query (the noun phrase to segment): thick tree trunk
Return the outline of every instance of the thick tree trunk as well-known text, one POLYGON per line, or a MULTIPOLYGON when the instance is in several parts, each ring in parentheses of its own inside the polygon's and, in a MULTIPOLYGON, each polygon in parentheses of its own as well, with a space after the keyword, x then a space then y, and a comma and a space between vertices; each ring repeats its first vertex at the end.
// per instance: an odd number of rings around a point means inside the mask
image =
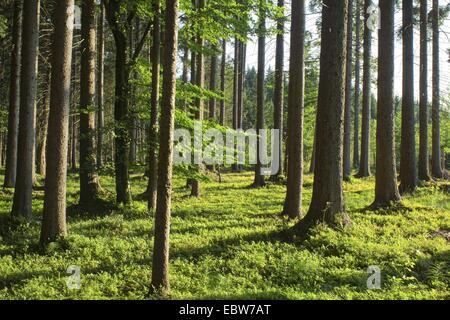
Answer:
POLYGON ((363 80, 363 95, 362 118, 361 146, 360 163, 359 171, 357 177, 363 178, 371 176, 370 163, 370 129, 371 107, 371 65, 372 61, 371 57, 372 47, 372 32, 368 25, 369 14, 368 9, 372 4, 372 0, 365 0, 364 9, 364 35, 363 80))
MULTIPOLYGON (((278 179, 283 173, 283 124, 284 88, 284 18, 284 14, 277 22, 277 29, 278 33, 276 39, 275 75, 274 92, 274 129, 279 131, 278 148, 277 150, 273 149, 278 153, 279 163, 279 169, 273 178, 278 179)), ((284 12, 284 0, 278 0, 278 8, 284 12)), ((302 82, 297 85, 302 85, 302 82)))
POLYGON ((155 14, 153 24, 153 41, 151 51, 152 75, 151 102, 150 136, 149 155, 149 177, 147 191, 148 189, 148 209, 152 210, 156 209, 157 201, 157 169, 158 165, 157 152, 158 125, 158 114, 159 92, 160 68, 160 53, 161 41, 160 37, 161 33, 159 13, 160 13, 160 5, 159 0, 154 1, 154 10, 155 14))
POLYGON ((359 136, 360 100, 360 58, 361 44, 360 40, 361 26, 361 16, 360 1, 358 0, 356 2, 356 34, 355 45, 355 78, 354 101, 354 136, 353 140, 354 144, 353 159, 353 167, 359 169, 360 152, 359 151, 359 136))
POLYGON ((432 78, 432 85, 433 89, 432 96, 432 166, 431 168, 433 177, 439 179, 443 178, 443 172, 441 162, 440 124, 440 86, 439 81, 440 81, 439 34, 439 0, 433 0, 432 20, 433 40, 433 63, 432 67, 433 71, 432 78))
POLYGON ((22 63, 21 75, 19 123, 17 165, 17 172, 20 172, 16 179, 15 189, 12 210, 12 215, 18 217, 31 218, 32 214, 32 193, 34 173, 35 126, 36 90, 37 84, 36 80, 37 76, 37 58, 39 38, 39 24, 40 0, 26 0, 23 6, 23 21, 22 38, 22 55, 21 59, 22 63))
POLYGON ((303 173, 303 135, 304 101, 304 90, 305 86, 304 81, 305 76, 304 67, 305 4, 303 0, 293 2, 292 7, 291 36, 291 44, 290 53, 291 57, 289 75, 290 79, 289 84, 288 107, 288 128, 287 133, 289 142, 287 146, 288 152, 287 191, 283 213, 291 218, 296 218, 301 216, 303 173))
POLYGON ((15 185, 16 179, 18 140, 19 111, 20 105, 20 86, 21 62, 22 28, 22 0, 15 0, 14 5, 13 27, 12 31, 13 35, 12 40, 13 47, 11 53, 11 69, 10 76, 9 99, 8 122, 6 157, 5 175, 4 184, 4 188, 13 188, 15 185))
MULTIPOLYGON (((222 51, 221 68, 221 72, 220 76, 221 82, 220 86, 222 94, 223 94, 225 98, 225 92, 226 68, 226 41, 222 39, 222 51)), ((225 99, 224 97, 220 102, 220 124, 225 127, 226 118, 225 99)))
POLYGON ((96 13, 96 5, 95 0, 82 0, 81 30, 82 34, 81 53, 80 95, 80 205, 88 209, 98 198, 98 178, 96 170, 96 156, 94 147, 95 135, 95 75, 96 37, 96 23, 95 19, 96 13))
POLYGON ((345 223, 347 218, 344 212, 344 202, 342 186, 343 125, 345 90, 346 36, 348 0, 337 1, 333 0, 325 0, 322 11, 322 25, 319 92, 317 113, 316 156, 316 163, 312 201, 308 212, 304 219, 294 227, 300 235, 317 223, 323 222, 332 225, 337 224, 342 215, 345 223))
POLYGON ((257 114, 256 121, 257 143, 256 157, 257 161, 255 168, 255 174, 253 186, 257 188, 266 186, 264 174, 262 171, 262 166, 260 154, 261 149, 264 145, 261 136, 261 130, 264 129, 264 118, 265 96, 265 61, 266 39, 265 35, 266 29, 266 25, 265 0, 259 0, 259 10, 258 41, 258 59, 257 82, 257 114))
POLYGON ((49 242, 54 241, 67 234, 66 223, 66 187, 67 165, 68 121, 70 105, 70 91, 71 69, 73 27, 74 15, 74 0, 62 0, 55 3, 54 14, 54 32, 52 50, 52 68, 48 142, 47 155, 47 171, 45 184, 44 209, 42 226, 40 240, 41 245, 45 245, 49 242))
POLYGON ((415 131, 414 96, 414 57, 413 34, 413 0, 403 0, 403 26, 402 30, 403 42, 403 85, 402 108, 401 148, 400 171, 400 192, 404 193, 414 191, 417 187, 418 180, 417 175, 416 150, 415 131))
POLYGON ((430 177, 429 164, 428 139, 428 124, 429 120, 428 111, 428 0, 421 0, 420 5, 420 90, 420 104, 419 108, 420 128, 420 143, 419 152, 418 175, 419 179, 423 181, 428 181, 432 178, 430 177))
POLYGON ((348 7, 347 40, 346 78, 345 97, 344 126, 344 136, 343 159, 343 176, 346 181, 350 178, 351 170, 351 113, 352 101, 351 97, 352 89, 352 74, 353 52, 353 0, 349 0, 348 7))
POLYGON ((172 174, 173 139, 174 123, 176 80, 176 65, 178 34, 178 0, 166 0, 165 36, 163 58, 163 92, 161 104, 160 148, 158 170, 158 194, 157 207, 155 217, 155 229, 153 259, 151 287, 151 292, 163 294, 168 293, 170 288, 169 283, 169 241, 171 208, 172 174))
POLYGON ((100 14, 98 21, 98 54, 97 67, 98 71, 97 76, 97 139, 97 167, 98 169, 102 168, 103 164, 103 151, 104 137, 103 133, 104 127, 104 65, 105 43, 104 39, 105 35, 104 30, 105 10, 103 5, 101 5, 100 14))
POLYGON ((391 203, 400 201, 400 197, 397 184, 395 145, 394 112, 394 42, 395 26, 394 15, 395 3, 390 0, 380 0, 380 8, 381 24, 379 32, 379 50, 378 73, 378 97, 376 151, 376 175, 375 198, 374 207, 381 207, 390 205, 391 203))

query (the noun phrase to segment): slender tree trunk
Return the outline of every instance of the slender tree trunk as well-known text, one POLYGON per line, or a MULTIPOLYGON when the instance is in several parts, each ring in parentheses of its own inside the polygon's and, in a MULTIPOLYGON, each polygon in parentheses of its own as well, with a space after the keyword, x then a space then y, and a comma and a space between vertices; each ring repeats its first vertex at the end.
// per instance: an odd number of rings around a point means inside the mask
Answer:
MULTIPOLYGON (((188 68, 189 60, 188 62, 189 56, 189 49, 187 44, 185 44, 183 49, 184 53, 183 54, 183 58, 182 62, 183 64, 182 79, 183 83, 187 83, 188 81, 188 68)), ((188 107, 188 105, 187 101, 184 101, 183 104, 183 108, 184 112, 188 112, 187 105, 188 107)))
POLYGON ((16 178, 18 139, 19 111, 20 105, 20 89, 21 59, 22 25, 22 0, 15 0, 14 5, 13 28, 12 32, 13 34, 12 41, 13 47, 11 53, 11 67, 9 93, 8 127, 7 137, 6 160, 4 186, 6 188, 12 188, 15 186, 16 178))
POLYGON ((429 163, 428 140, 428 124, 429 120, 428 113, 428 0, 421 0, 420 5, 420 104, 419 108, 420 128, 420 141, 419 154, 418 175, 420 180, 424 181, 428 181, 432 178, 430 176, 429 163))
POLYGON ((256 120, 257 142, 257 154, 256 156, 257 162, 255 166, 255 174, 253 187, 262 187, 266 185, 264 175, 262 171, 262 166, 260 152, 264 144, 261 138, 261 132, 264 128, 264 119, 265 97, 265 60, 266 40, 265 36, 266 28, 266 17, 265 8, 266 0, 259 0, 259 7, 258 44, 258 60, 257 83, 257 115, 256 120))
MULTIPOLYGON (((200 25, 200 30, 196 37, 196 44, 199 50, 196 59, 197 68, 196 73, 196 84, 198 88, 205 88, 205 80, 204 57, 203 49, 204 45, 204 40, 201 34, 202 27, 200 25)), ((195 99, 196 112, 195 110, 195 120, 202 122, 203 120, 204 106, 204 102, 203 97, 199 97, 195 99)), ((200 197, 200 181, 197 179, 193 179, 192 183, 191 196, 196 197, 200 197)), ((198 0, 198 10, 200 11, 204 10, 205 4, 205 0, 198 0)), ((202 166, 200 163, 197 167, 198 172, 202 170, 202 166)))
POLYGON ((326 0, 323 7, 322 16, 321 54, 320 59, 321 65, 317 114, 316 149, 316 163, 312 201, 308 212, 304 219, 297 224, 294 228, 301 234, 317 223, 322 222, 332 225, 339 223, 339 216, 343 216, 345 223, 347 218, 344 212, 344 202, 342 186, 343 140, 343 124, 345 96, 346 32, 348 13, 348 0, 338 1, 326 0))
POLYGON ((364 51, 363 74, 363 95, 362 118, 361 147, 361 154, 359 171, 357 177, 363 178, 371 176, 370 163, 370 129, 371 107, 371 68, 372 36, 372 32, 368 25, 369 14, 368 9, 372 4, 372 0, 365 0, 364 9, 364 51))
POLYGON ((316 144, 317 136, 316 138, 317 133, 317 129, 315 127, 314 132, 313 145, 312 149, 310 165, 309 172, 311 174, 313 174, 315 170, 316 154, 316 144))
POLYGON ((394 112, 394 42, 395 26, 394 15, 395 3, 390 0, 380 0, 380 8, 381 24, 379 32, 378 90, 378 98, 376 150, 376 175, 375 198, 374 207, 381 207, 390 205, 391 203, 400 201, 400 197, 397 184, 395 145, 394 112))
POLYGON ((98 198, 98 178, 96 170, 96 156, 94 147, 95 131, 95 70, 96 42, 96 23, 95 19, 96 11, 96 5, 95 0, 82 0, 81 29, 82 34, 81 53, 80 95, 80 205, 88 209, 98 198))
POLYGON ((156 292, 162 294, 168 293, 170 288, 169 283, 169 241, 171 208, 172 174, 173 139, 174 123, 176 80, 176 65, 178 34, 178 0, 167 0, 166 4, 165 35, 163 59, 163 92, 161 104, 160 148, 158 170, 158 192, 157 207, 155 217, 155 229, 152 273, 151 292, 156 292))
POLYGON ((239 60, 238 67, 239 65, 238 80, 238 100, 237 121, 237 125, 238 129, 243 129, 243 123, 244 101, 244 93, 245 89, 244 88, 245 76, 246 54, 246 44, 241 41, 240 43, 239 56, 239 60))
POLYGON ((402 109, 401 148, 400 171, 400 179, 401 183, 399 188, 402 193, 411 192, 417 188, 417 167, 416 156, 415 125, 414 102, 414 57, 413 34, 413 0, 403 0, 403 26, 402 30, 403 42, 403 86, 402 109))
POLYGON ((226 81, 225 83, 226 77, 226 42, 223 38, 222 43, 222 51, 221 68, 221 72, 220 76, 221 82, 220 86, 222 94, 224 95, 224 97, 220 102, 220 125, 225 126, 226 119, 225 98, 225 87, 226 81))
POLYGON ((97 160, 97 168, 102 168, 103 164, 103 149, 104 139, 103 135, 104 127, 104 63, 105 43, 104 39, 105 35, 104 29, 105 11, 103 4, 102 3, 100 10, 100 15, 98 19, 98 54, 97 67, 98 71, 97 76, 97 160))
MULTIPOLYGON (((278 179, 284 173, 283 162, 283 129, 284 83, 284 18, 284 14, 277 22, 277 29, 278 33, 276 39, 276 53, 274 93, 274 129, 279 131, 278 149, 275 151, 278 152, 279 164, 278 172, 275 174, 274 179, 278 179)), ((278 8, 284 11, 284 0, 278 0, 278 8)), ((300 82, 299 86, 303 84, 300 82)), ((303 35, 299 36, 303 38, 303 35)))
POLYGON ((433 0, 432 20, 433 40, 433 65, 432 84, 433 88, 432 97, 432 166, 431 168, 433 177, 439 179, 443 178, 443 172, 441 162, 441 153, 440 130, 440 86, 439 82, 440 80, 439 35, 439 0, 433 0))
POLYGON ((343 159, 343 174, 344 180, 349 180, 351 172, 351 113, 352 101, 351 97, 352 89, 352 74, 353 52, 353 0, 349 0, 348 7, 347 40, 346 78, 345 99, 344 124, 344 136, 343 159))
POLYGON ((74 12, 74 0, 60 0, 55 3, 53 18, 55 29, 53 37, 52 52, 52 68, 48 142, 47 155, 47 171, 45 185, 44 208, 43 219, 40 240, 41 246, 67 235, 66 220, 66 187, 67 165, 68 121, 70 106, 70 91, 71 69, 72 47, 74 12))
POLYGON ((292 2, 291 39, 291 44, 290 53, 291 57, 289 75, 290 79, 289 84, 288 107, 288 128, 287 133, 289 142, 287 146, 288 154, 287 192, 284 207, 284 214, 294 219, 300 217, 301 213, 303 174, 303 135, 304 101, 304 90, 305 86, 304 82, 305 74, 304 69, 305 15, 305 5, 304 0, 292 2))
POLYGON ((21 93, 20 102, 17 165, 17 170, 20 174, 16 176, 16 180, 12 211, 12 215, 16 217, 23 217, 28 219, 32 217, 32 194, 34 171, 34 167, 33 163, 34 159, 35 133, 35 119, 37 76, 37 60, 39 37, 39 28, 40 4, 39 0, 26 0, 23 6, 23 20, 27 23, 23 23, 22 36, 22 45, 20 91, 21 93))
MULTIPOLYGON (((210 73, 210 77, 209 90, 215 92, 216 90, 217 61, 217 57, 215 54, 211 56, 210 73)), ((215 120, 216 118, 216 98, 212 97, 211 97, 209 101, 209 116, 210 120, 215 120)))
MULTIPOLYGON (((48 120, 50 93, 50 89, 48 88, 43 92, 43 97, 40 103, 39 113, 38 118, 38 123, 36 131, 37 141, 37 146, 36 151, 37 155, 36 164, 36 170, 40 175, 45 176, 46 164, 46 148, 47 138, 48 124, 48 120)), ((51 66, 47 66, 45 86, 51 82, 51 66)))
POLYGON ((151 102, 150 136, 149 157, 149 177, 147 191, 148 189, 148 209, 152 210, 156 209, 157 201, 157 169, 158 165, 157 152, 158 124, 159 85, 160 75, 160 53, 161 41, 160 37, 161 33, 159 13, 160 15, 160 5, 159 0, 154 1, 154 10, 155 14, 153 24, 153 41, 151 51, 152 75, 151 102))
POLYGON ((355 78, 354 101, 354 142, 353 163, 353 167, 359 169, 359 162, 360 158, 359 147, 359 126, 360 104, 360 58, 361 44, 360 40, 361 26, 361 17, 360 1, 358 0, 356 2, 356 36, 355 43, 356 41, 355 54, 355 78))

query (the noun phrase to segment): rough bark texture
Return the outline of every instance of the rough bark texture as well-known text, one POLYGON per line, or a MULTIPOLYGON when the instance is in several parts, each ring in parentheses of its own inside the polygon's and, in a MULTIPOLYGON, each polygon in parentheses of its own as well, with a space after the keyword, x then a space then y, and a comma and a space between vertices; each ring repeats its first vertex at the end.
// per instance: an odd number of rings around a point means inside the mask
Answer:
POLYGON ((88 208, 98 199, 98 178, 96 170, 96 156, 94 147, 95 135, 95 77, 96 37, 96 23, 95 19, 96 11, 96 7, 95 0, 83 0, 81 7, 81 31, 82 35, 81 52, 80 96, 80 205, 88 208))
POLYGON ((380 8, 381 24, 379 32, 378 90, 377 134, 376 137, 376 175, 375 198, 374 206, 377 207, 387 206, 400 200, 397 182, 394 124, 394 35, 395 31, 394 18, 394 9, 395 3, 390 0, 380 0, 380 8))
POLYGON ((157 168, 158 164, 157 153, 158 123, 159 86, 160 74, 160 53, 161 41, 160 37, 161 33, 159 13, 160 11, 160 5, 159 0, 154 2, 154 11, 158 13, 154 15, 153 28, 153 41, 151 51, 152 75, 151 102, 150 136, 149 157, 149 177, 147 191, 148 189, 148 210, 155 210, 157 203, 157 168))
POLYGON ((305 89, 304 80, 305 76, 304 67, 305 3, 302 1, 294 1, 292 7, 291 34, 291 44, 290 53, 291 57, 289 75, 290 79, 289 84, 288 107, 288 128, 287 133, 289 142, 287 146, 288 152, 287 187, 287 192, 284 207, 284 214, 292 218, 300 217, 301 213, 303 174, 303 141, 304 87, 305 89))
POLYGON ((316 223, 323 222, 332 225, 338 224, 342 215, 345 222, 344 203, 342 185, 343 125, 345 90, 346 36, 348 4, 347 0, 340 1, 328 0, 324 2, 322 13, 322 21, 319 93, 318 99, 316 141, 316 164, 312 200, 309 210, 305 218, 294 227, 299 233, 303 233, 316 223))
POLYGON ((432 178, 430 176, 429 163, 428 140, 428 122, 429 118, 428 113, 428 0, 421 0, 420 3, 420 89, 419 115, 420 121, 420 141, 419 152, 418 175, 419 179, 423 181, 428 181, 432 178))
POLYGON ((352 89, 352 74, 353 52, 353 0, 349 0, 348 7, 347 39, 347 49, 346 72, 345 106, 344 117, 344 137, 343 160, 343 176, 346 181, 350 178, 351 170, 351 113, 352 101, 351 97, 352 89))
POLYGON ((369 14, 367 13, 368 9, 372 4, 372 0, 365 0, 364 9, 364 35, 363 80, 363 94, 362 117, 361 147, 359 170, 357 176, 360 177, 367 177, 371 175, 370 164, 370 129, 371 107, 371 65, 372 61, 371 57, 372 47, 372 31, 369 29, 368 24, 369 14))
POLYGON ((259 10, 258 41, 258 59, 257 82, 257 114, 256 119, 257 145, 256 156, 257 162, 255 166, 255 175, 253 185, 253 187, 261 187, 265 186, 265 178, 262 169, 262 165, 260 155, 260 151, 264 144, 262 143, 260 130, 264 129, 264 118, 265 96, 265 61, 266 39, 266 15, 264 7, 266 0, 259 0, 260 9, 259 10))
POLYGON ((361 69, 360 60, 361 44, 360 40, 361 26, 361 12, 360 1, 358 0, 356 2, 356 26, 355 49, 355 78, 354 101, 354 135, 353 139, 354 144, 353 159, 353 168, 359 168, 360 153, 359 150, 359 134, 360 100, 360 67, 361 69))
POLYGON ((20 100, 17 165, 17 172, 21 173, 16 177, 16 181, 12 211, 12 215, 18 217, 31 218, 32 214, 32 193, 34 170, 35 126, 35 119, 37 76, 37 59, 39 36, 39 22, 40 4, 39 0, 26 0, 23 6, 23 22, 22 35, 22 53, 21 60, 22 62, 20 91, 21 95, 20 100))
POLYGON ((155 230, 152 273, 151 291, 158 292, 163 294, 168 292, 170 288, 169 283, 169 243, 170 223, 171 207, 172 173, 173 139, 176 83, 176 65, 178 34, 178 0, 166 0, 165 38, 163 60, 163 92, 161 104, 160 148, 158 170, 158 193, 157 208, 155 216, 155 230))
POLYGON ((70 91, 71 69, 72 47, 74 12, 73 8, 74 0, 62 0, 55 3, 53 18, 55 29, 53 37, 52 54, 51 96, 50 101, 48 142, 47 153, 47 173, 45 183, 44 210, 40 241, 43 245, 67 234, 66 223, 66 187, 67 165, 68 121, 70 105, 70 91))
MULTIPOLYGON (((278 33, 276 39, 275 75, 274 92, 273 105, 274 103, 274 129, 279 130, 278 151, 277 149, 280 165, 278 171, 275 175, 276 179, 283 175, 283 128, 284 84, 284 23, 284 14, 277 22, 277 29, 278 33)), ((284 0, 278 0, 278 6, 280 10, 284 10, 284 0)), ((302 86, 302 83, 297 84, 302 86)))
POLYGON ((8 123, 5 172, 4 187, 7 188, 11 188, 15 187, 17 163, 18 137, 19 114, 20 102, 20 78, 22 30, 22 0, 15 0, 14 5, 13 27, 12 32, 13 33, 12 42, 13 47, 11 53, 11 70, 10 75, 9 98, 8 123))
POLYGON ((439 80, 440 82, 439 38, 439 0, 433 0, 432 20, 433 40, 433 63, 432 67, 433 71, 432 78, 432 129, 432 166, 431 168, 433 177, 438 179, 443 178, 443 173, 441 160, 440 129, 440 87, 439 80))
POLYGON ((50 93, 50 89, 48 85, 51 81, 51 66, 47 66, 46 74, 45 87, 42 98, 39 104, 37 119, 36 134, 36 172, 41 175, 45 177, 46 167, 46 149, 48 126, 48 120, 50 93))
POLYGON ((103 148, 104 112, 104 66, 105 44, 104 38, 105 36, 104 30, 105 10, 103 5, 101 5, 100 12, 98 19, 98 38, 98 43, 97 74, 97 117, 97 159, 97 167, 100 169, 103 165, 103 148))
POLYGON ((414 69, 413 24, 413 0, 403 0, 403 25, 402 29, 403 43, 403 84, 402 107, 401 151, 400 164, 400 179, 401 183, 399 188, 402 193, 411 192, 417 188, 417 173, 415 130, 414 97, 414 69))

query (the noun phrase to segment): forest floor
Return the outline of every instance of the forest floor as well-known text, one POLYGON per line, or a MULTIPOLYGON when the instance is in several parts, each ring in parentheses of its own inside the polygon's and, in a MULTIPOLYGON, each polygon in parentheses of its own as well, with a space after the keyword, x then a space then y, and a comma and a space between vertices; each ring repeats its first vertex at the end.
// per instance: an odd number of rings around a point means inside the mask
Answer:
MULTIPOLYGON (((212 181, 203 184, 201 200, 190 198, 183 179, 175 178, 171 240, 170 274, 172 299, 450 299, 450 185, 440 183, 421 188, 412 196, 406 196, 403 201, 404 207, 391 211, 368 211, 364 209, 372 203, 374 186, 374 179, 354 180, 345 183, 346 206, 352 222, 350 227, 333 229, 318 225, 304 242, 284 242, 276 235, 279 231, 289 228, 293 223, 279 217, 285 194, 285 186, 276 183, 259 190, 248 188, 253 178, 252 173, 239 174, 223 174, 224 183, 212 181), (368 290, 367 283, 369 266, 378 266, 381 271, 381 290, 368 290)), ((33 204, 36 218, 27 225, 16 226, 9 223, 8 217, 11 205, 12 190, 2 190, 0 194, 0 299, 144 299, 149 289, 151 266, 153 215, 147 213, 145 201, 135 201, 130 208, 120 208, 109 213, 92 217, 68 211, 69 236, 42 252, 38 246, 40 219, 43 203, 43 191, 36 191, 33 204), (67 268, 73 264, 81 268, 81 290, 69 290, 67 286, 67 268)), ((104 171, 101 180, 105 200, 114 200, 112 172, 104 171)), ((134 197, 145 190, 146 182, 141 171, 135 170, 132 176, 132 190, 134 197)), ((76 204, 78 197, 78 177, 72 173, 69 177, 68 204, 76 204)), ((312 190, 312 176, 305 176, 304 211, 308 208, 312 190)))

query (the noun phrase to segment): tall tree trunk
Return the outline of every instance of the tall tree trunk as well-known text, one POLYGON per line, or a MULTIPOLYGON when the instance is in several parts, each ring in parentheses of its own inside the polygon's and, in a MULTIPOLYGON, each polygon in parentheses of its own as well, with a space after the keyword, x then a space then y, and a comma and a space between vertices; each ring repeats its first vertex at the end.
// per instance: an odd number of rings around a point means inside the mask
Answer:
POLYGON ((40 4, 39 0, 28 0, 24 2, 23 9, 23 24, 22 35, 21 77, 19 123, 17 165, 17 171, 21 175, 17 175, 12 210, 12 215, 17 217, 32 218, 32 194, 34 171, 34 167, 33 163, 34 159, 35 133, 35 119, 37 76, 37 58, 39 38, 39 28, 40 4))
MULTIPOLYGON (((196 44, 199 51, 196 58, 196 62, 197 66, 196 71, 196 84, 198 88, 205 88, 205 80, 204 57, 203 49, 204 45, 204 39, 201 33, 203 29, 201 25, 196 38, 196 44)), ((204 106, 204 102, 203 97, 197 97, 195 100, 195 105, 196 109, 195 114, 195 120, 202 122, 203 120, 204 106)), ((192 183, 191 196, 196 197, 200 197, 200 181, 197 179, 193 179, 192 183)), ((203 11, 205 7, 205 0, 198 0, 198 10, 203 11)), ((197 167, 198 172, 202 170, 202 166, 200 163, 197 167)))
POLYGON ((68 127, 68 121, 70 106, 70 91, 71 69, 74 11, 74 0, 60 0, 55 3, 53 18, 55 29, 54 29, 52 49, 52 63, 51 92, 49 118, 49 126, 47 156, 47 165, 45 187, 44 206, 43 219, 40 240, 41 245, 57 240, 58 238, 67 234, 66 223, 66 190, 68 127))
POLYGON ((345 97, 344 126, 344 136, 343 159, 343 176, 346 181, 350 178, 351 170, 351 113, 352 101, 351 97, 352 89, 352 74, 353 52, 353 0, 349 0, 348 7, 347 40, 346 78, 345 97))
POLYGON ((358 0, 356 2, 356 36, 355 43, 356 41, 355 54, 355 78, 354 101, 354 142, 353 163, 353 167, 359 169, 359 160, 360 155, 359 150, 359 132, 360 98, 360 58, 361 44, 360 40, 361 26, 361 12, 360 1, 358 0))
POLYGON ((47 138, 48 124, 48 120, 50 93, 50 88, 48 88, 48 84, 50 84, 51 80, 51 66, 47 66, 45 85, 46 89, 44 89, 43 97, 40 103, 38 118, 38 124, 36 130, 37 143, 36 152, 37 159, 36 160, 36 170, 40 175, 45 176, 46 164, 46 148, 47 138))
POLYGON ((238 80, 238 100, 237 121, 237 125, 238 129, 243 129, 243 123, 244 101, 244 94, 245 88, 244 90, 245 76, 246 54, 246 44, 240 40, 239 58, 238 67, 239 65, 238 80))
POLYGON ((256 188, 262 187, 266 185, 264 175, 262 171, 262 166, 260 152, 264 144, 261 138, 261 132, 264 128, 264 119, 265 97, 265 61, 266 39, 265 33, 266 31, 266 14, 265 10, 266 0, 259 0, 258 44, 258 59, 257 82, 257 114, 256 121, 257 143, 256 157, 257 161, 255 168, 255 175, 253 185, 256 188))
POLYGON ((20 105, 20 89, 21 59, 22 25, 22 0, 15 0, 14 5, 13 27, 12 32, 13 35, 12 40, 13 47, 11 53, 11 70, 10 75, 9 98, 8 123, 6 158, 4 186, 6 188, 13 188, 15 185, 16 179, 18 140, 19 111, 20 105))
MULTIPOLYGON (((184 44, 183 49, 183 56, 182 61, 183 67, 182 76, 182 80, 185 85, 188 81, 188 68, 189 60, 188 62, 189 56, 189 49, 187 44, 184 44)), ((184 112, 188 112, 188 107, 187 109, 188 104, 186 100, 183 103, 183 108, 184 112)))
POLYGON ((400 192, 404 193, 414 191, 417 187, 417 173, 416 152, 415 129, 414 98, 414 66, 413 25, 413 0, 403 0, 403 25, 402 29, 403 43, 403 85, 402 108, 401 148, 400 171, 400 192))
POLYGON ((374 207, 380 207, 387 206, 394 202, 400 201, 400 197, 397 184, 395 145, 394 112, 394 42, 395 26, 394 15, 395 3, 390 0, 380 0, 380 8, 381 24, 379 32, 378 90, 378 100, 376 146, 376 175, 375 198, 374 207))
POLYGON ((364 46, 363 79, 363 95, 362 118, 361 146, 360 165, 357 177, 362 178, 371 176, 370 163, 370 129, 371 107, 371 68, 372 36, 372 32, 368 25, 368 20, 370 16, 368 9, 372 4, 372 0, 365 0, 364 9, 364 46))
MULTIPOLYGON (((217 57, 215 53, 211 56, 210 73, 210 77, 209 90, 215 92, 216 90, 216 85, 217 65, 217 57)), ((210 120, 215 120, 216 118, 216 99, 215 97, 211 97, 209 101, 209 116, 210 120)))
POLYGON ((169 281, 169 242, 171 207, 172 175, 173 139, 176 83, 176 65, 178 34, 178 0, 166 0, 166 11, 163 62, 163 91, 161 105, 160 148, 158 166, 158 192, 157 207, 155 217, 155 229, 152 272, 151 291, 164 294, 170 290, 169 281))
POLYGON ((440 123, 440 76, 439 33, 439 0, 433 0, 432 20, 433 40, 433 63, 432 67, 433 71, 432 80, 432 85, 433 89, 432 96, 432 169, 432 176, 439 179, 443 178, 443 172, 441 162, 440 123))
POLYGON ((428 0, 421 0, 420 5, 420 90, 420 104, 419 108, 420 128, 420 142, 419 153, 418 176, 421 181, 428 181, 432 178, 430 176, 429 163, 428 140, 428 84, 428 0))
POLYGON ((337 224, 340 216, 347 218, 344 212, 344 202, 342 186, 343 125, 345 90, 346 36, 348 1, 325 0, 322 11, 322 25, 320 67, 320 76, 317 115, 316 146, 316 163, 312 201, 308 212, 304 219, 294 227, 298 233, 302 234, 315 224, 322 222, 332 225, 337 224))
MULTIPOLYGON (((278 148, 276 151, 278 154, 279 164, 280 164, 277 172, 273 178, 278 179, 283 173, 283 129, 284 83, 284 18, 284 15, 277 20, 277 29, 278 33, 276 39, 275 75, 274 92, 274 129, 279 131, 278 148)), ((278 7, 284 13, 284 0, 278 0, 278 7)), ((300 37, 304 37, 301 34, 300 37)), ((302 83, 298 84, 302 86, 302 83)))
POLYGON ((161 41, 160 37, 161 33, 160 22, 160 5, 159 0, 154 1, 154 12, 155 12, 153 24, 153 41, 151 51, 152 75, 151 102, 150 136, 149 157, 149 177, 147 191, 148 189, 148 209, 152 210, 156 209, 157 201, 157 168, 158 164, 157 153, 158 123, 159 84, 160 76, 160 53, 161 41))
POLYGON ((226 119, 225 98, 225 90, 226 70, 226 42, 224 38, 222 41, 222 51, 221 68, 221 72, 220 77, 221 83, 220 85, 221 91, 224 96, 224 97, 220 102, 220 125, 225 126, 226 119))
POLYGON ((100 13, 98 20, 98 54, 97 67, 98 71, 97 76, 97 139, 97 167, 100 169, 103 165, 103 143, 104 138, 103 134, 104 128, 104 65, 105 43, 104 39, 105 35, 104 29, 105 11, 103 4, 101 4, 100 13))
POLYGON ((96 170, 96 156, 94 147, 95 131, 95 75, 96 37, 96 5, 95 0, 82 0, 81 27, 82 36, 81 51, 80 97, 80 205, 88 209, 98 198, 98 178, 96 170))
POLYGON ((288 151, 287 190, 283 213, 291 218, 296 218, 301 216, 303 173, 303 139, 304 105, 304 90, 305 86, 304 79, 305 78, 304 65, 305 21, 305 5, 304 0, 292 2, 291 41, 290 53, 291 57, 289 74, 288 117, 288 128, 287 132, 288 136, 288 143, 287 147, 288 151))

